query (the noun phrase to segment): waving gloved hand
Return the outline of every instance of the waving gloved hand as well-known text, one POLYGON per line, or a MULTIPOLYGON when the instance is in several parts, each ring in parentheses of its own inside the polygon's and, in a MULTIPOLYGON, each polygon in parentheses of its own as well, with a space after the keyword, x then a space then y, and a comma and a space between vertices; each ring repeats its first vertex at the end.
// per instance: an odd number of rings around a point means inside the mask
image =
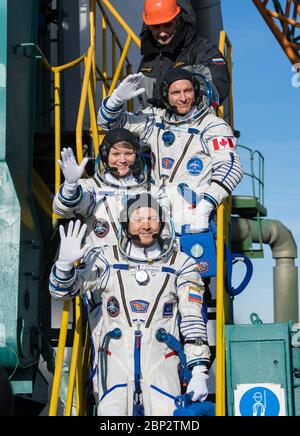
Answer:
POLYGON ((207 378, 208 380, 209 376, 206 372, 207 370, 205 366, 199 365, 195 366, 192 370, 192 377, 187 387, 187 393, 192 392, 193 392, 192 401, 199 401, 204 402, 208 395, 207 378))
POLYGON ((69 148, 63 148, 61 155, 61 160, 58 160, 58 163, 62 171, 65 178, 65 182, 70 185, 74 184, 78 185, 78 181, 81 177, 88 161, 88 158, 84 158, 79 166, 72 150, 69 146, 69 148))
POLYGON ((136 97, 144 93, 146 88, 140 88, 140 83, 143 78, 143 73, 138 73, 136 74, 132 74, 127 76, 113 92, 108 102, 111 107, 117 107, 122 106, 123 103, 136 97))
POLYGON ((74 221, 70 221, 66 235, 62 225, 59 227, 61 242, 58 261, 56 262, 56 266, 58 270, 65 271, 71 271, 74 265, 74 263, 82 258, 89 248, 88 244, 81 248, 83 239, 87 228, 86 223, 81 226, 81 222, 77 220, 74 225, 74 221))
POLYGON ((190 218, 190 229, 191 233, 199 233, 204 231, 208 229, 209 225, 209 219, 211 214, 214 209, 214 206, 208 201, 204 199, 202 199, 198 205, 196 209, 193 210, 191 215, 190 218))

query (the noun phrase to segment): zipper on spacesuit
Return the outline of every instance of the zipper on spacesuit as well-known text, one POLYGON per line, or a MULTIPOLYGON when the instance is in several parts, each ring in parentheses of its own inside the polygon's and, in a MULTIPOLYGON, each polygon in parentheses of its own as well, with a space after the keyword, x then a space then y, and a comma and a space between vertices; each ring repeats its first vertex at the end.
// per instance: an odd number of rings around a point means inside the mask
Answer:
POLYGON ((137 320, 137 327, 134 334, 135 337, 134 342, 134 378, 135 390, 133 398, 133 416, 144 416, 144 410, 142 396, 142 392, 140 383, 141 373, 141 361, 140 357, 141 349, 141 339, 142 335, 141 328, 141 322, 137 320))

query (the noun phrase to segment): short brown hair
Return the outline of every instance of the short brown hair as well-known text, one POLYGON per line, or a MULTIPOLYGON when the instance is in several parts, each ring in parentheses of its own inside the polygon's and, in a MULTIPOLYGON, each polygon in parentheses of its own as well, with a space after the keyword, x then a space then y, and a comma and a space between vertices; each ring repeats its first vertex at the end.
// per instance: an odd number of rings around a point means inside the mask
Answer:
POLYGON ((120 141, 118 142, 114 144, 113 144, 111 148, 116 147, 114 146, 119 146, 129 149, 136 151, 134 146, 133 145, 133 144, 128 141, 120 141))

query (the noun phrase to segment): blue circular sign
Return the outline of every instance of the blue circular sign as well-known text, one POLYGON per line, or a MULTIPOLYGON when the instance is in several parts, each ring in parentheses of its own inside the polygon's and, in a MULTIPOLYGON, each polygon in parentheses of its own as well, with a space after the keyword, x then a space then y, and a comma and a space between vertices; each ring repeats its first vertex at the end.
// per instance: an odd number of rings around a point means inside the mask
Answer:
POLYGON ((190 159, 187 164, 187 169, 190 175, 194 176, 198 176, 202 172, 203 168, 203 162, 200 158, 196 157, 191 159, 190 159))
POLYGON ((245 392, 240 401, 239 407, 241 416, 279 416, 280 410, 280 403, 277 397, 274 392, 269 389, 265 387, 256 387, 250 389, 246 392, 245 392))

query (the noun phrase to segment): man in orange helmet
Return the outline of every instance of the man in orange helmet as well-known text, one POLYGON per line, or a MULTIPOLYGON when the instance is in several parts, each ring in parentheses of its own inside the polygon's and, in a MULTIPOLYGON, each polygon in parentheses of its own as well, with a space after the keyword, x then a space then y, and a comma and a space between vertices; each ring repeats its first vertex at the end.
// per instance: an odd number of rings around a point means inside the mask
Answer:
POLYGON ((139 98, 143 108, 149 105, 147 99, 156 99, 149 102, 155 105, 156 101, 159 97, 159 92, 162 79, 169 68, 185 68, 195 73, 199 73, 207 77, 215 86, 219 94, 221 103, 228 94, 231 81, 227 65, 220 51, 210 42, 201 36, 197 29, 194 11, 188 0, 152 0, 145 0, 143 17, 144 25, 141 34, 141 49, 142 59, 138 70, 145 75, 142 85, 146 90, 145 94, 139 98))

